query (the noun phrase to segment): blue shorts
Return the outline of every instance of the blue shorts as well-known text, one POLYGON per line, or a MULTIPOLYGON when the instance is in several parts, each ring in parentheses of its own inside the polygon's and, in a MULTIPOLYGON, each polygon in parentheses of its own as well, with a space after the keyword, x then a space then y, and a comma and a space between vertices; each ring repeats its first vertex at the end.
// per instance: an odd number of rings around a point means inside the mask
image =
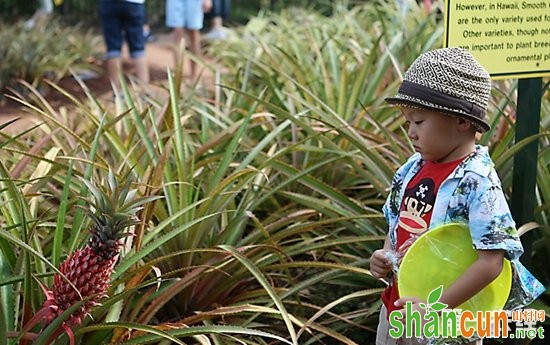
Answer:
POLYGON ((171 28, 183 28, 191 30, 199 30, 203 28, 204 13, 202 7, 203 0, 166 0, 166 25, 171 28))
POLYGON ((145 53, 145 39, 143 35, 143 26, 145 22, 145 7, 143 3, 135 3, 124 1, 118 1, 102 0, 99 5, 99 12, 102 24, 103 34, 107 49, 106 58, 111 58, 120 57, 122 45, 124 38, 128 43, 131 58, 142 57, 145 53))

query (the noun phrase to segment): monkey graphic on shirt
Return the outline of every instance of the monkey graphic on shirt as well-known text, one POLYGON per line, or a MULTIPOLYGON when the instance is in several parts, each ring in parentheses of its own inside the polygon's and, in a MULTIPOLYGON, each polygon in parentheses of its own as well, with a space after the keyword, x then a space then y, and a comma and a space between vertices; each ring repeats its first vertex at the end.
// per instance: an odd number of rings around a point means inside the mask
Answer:
POLYGON ((417 184, 406 189, 404 196, 399 218, 399 227, 413 234, 419 235, 428 229, 429 222, 431 218, 428 216, 433 209, 435 201, 435 182, 430 178, 422 178, 417 184))

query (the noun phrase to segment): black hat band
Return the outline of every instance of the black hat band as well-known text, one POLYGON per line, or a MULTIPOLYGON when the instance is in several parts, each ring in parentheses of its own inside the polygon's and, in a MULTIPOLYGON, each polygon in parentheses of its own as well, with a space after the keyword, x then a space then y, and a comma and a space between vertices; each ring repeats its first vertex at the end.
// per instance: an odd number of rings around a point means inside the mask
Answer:
POLYGON ((423 85, 404 80, 399 89, 398 93, 412 97, 450 109, 456 109, 479 118, 479 119, 483 119, 485 112, 483 108, 476 104, 466 100, 455 97, 434 89, 427 87, 423 85))

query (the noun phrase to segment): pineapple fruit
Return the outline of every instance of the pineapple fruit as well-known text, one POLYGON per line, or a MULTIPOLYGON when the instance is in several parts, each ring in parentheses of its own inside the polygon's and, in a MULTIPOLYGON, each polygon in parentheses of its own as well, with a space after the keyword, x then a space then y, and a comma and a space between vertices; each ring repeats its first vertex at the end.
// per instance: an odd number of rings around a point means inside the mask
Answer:
POLYGON ((92 223, 89 231, 91 236, 84 248, 77 250, 62 263, 59 269, 62 275, 58 274, 54 275, 54 283, 51 291, 45 291, 47 297, 42 310, 42 321, 47 325, 74 304, 85 299, 89 298, 84 304, 65 321, 62 327, 54 335, 53 340, 63 331, 67 332, 73 344, 72 333, 70 327, 81 323, 82 319, 87 315, 92 307, 98 304, 108 291, 111 275, 119 256, 123 238, 129 235, 126 229, 139 223, 136 214, 144 204, 159 198, 155 196, 149 197, 137 197, 137 190, 130 190, 131 180, 129 179, 122 186, 118 185, 114 173, 110 170, 106 186, 98 187, 88 181, 83 180, 93 197, 88 206, 84 208, 92 223))

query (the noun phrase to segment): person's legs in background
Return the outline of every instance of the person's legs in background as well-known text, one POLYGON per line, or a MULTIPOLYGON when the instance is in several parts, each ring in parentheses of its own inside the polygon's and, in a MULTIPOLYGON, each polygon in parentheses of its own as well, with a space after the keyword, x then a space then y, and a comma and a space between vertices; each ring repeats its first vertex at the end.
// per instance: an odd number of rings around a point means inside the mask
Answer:
POLYGON ((112 1, 100 1, 99 12, 102 24, 103 34, 107 49, 105 59, 106 74, 116 90, 120 90, 121 56, 121 50, 124 37, 122 33, 125 33, 136 75, 139 80, 145 83, 149 83, 149 72, 147 62, 145 56, 145 47, 143 34, 144 10, 144 5, 135 3, 112 1))
MULTIPOLYGON (((194 55, 198 57, 200 54, 200 31, 198 30, 186 30, 189 41, 188 48, 190 52, 194 55)), ((190 61, 191 80, 194 82, 197 76, 197 63, 193 60, 190 61)))
POLYGON ((148 83, 150 78, 149 75, 149 70, 145 53, 145 42, 146 40, 143 31, 145 20, 145 5, 137 3, 127 3, 125 5, 126 9, 124 19, 124 29, 129 46, 130 56, 132 60, 135 74, 140 81, 144 83, 148 83))
POLYGON ((148 15, 146 7, 145 8, 144 20, 143 29, 143 35, 146 43, 149 42, 153 42, 156 40, 156 36, 152 34, 151 28, 149 24, 148 23, 148 15))
POLYGON ((145 41, 149 43, 152 42, 156 41, 157 37, 153 34, 149 25, 147 23, 143 25, 143 34, 145 41))
MULTIPOLYGON (((176 63, 181 60, 179 54, 179 48, 184 38, 184 33, 187 35, 188 41, 186 45, 189 51, 195 56, 200 56, 200 30, 202 29, 204 17, 203 6, 203 0, 167 0, 166 5, 166 23, 168 27, 173 28, 173 34, 175 45, 174 50, 176 63)), ((191 59, 190 64, 191 79, 195 81, 197 74, 197 63, 191 59)))
POLYGON ((103 35, 106 47, 105 62, 106 74, 112 84, 118 89, 120 88, 120 83, 119 76, 121 64, 121 50, 123 37, 122 36, 122 24, 119 17, 116 14, 118 3, 109 1, 100 1, 99 6, 99 13, 101 20, 103 35))
POLYGON ((176 66, 179 60, 179 55, 180 45, 184 44, 182 41, 184 38, 185 12, 185 5, 184 7, 185 0, 166 0, 165 13, 166 26, 172 29, 172 39, 174 43, 172 47, 174 58, 174 62, 171 66, 176 66))
POLYGON ((47 14, 51 14, 53 12, 53 8, 54 8, 52 0, 39 0, 40 5, 40 9, 39 10, 47 14))
POLYGON ((38 24, 38 27, 42 27, 47 18, 53 13, 54 6, 52 0, 39 0, 40 5, 31 18, 25 22, 24 27, 29 30, 33 28, 38 24))
POLYGON ((227 39, 227 32, 223 28, 223 22, 229 17, 230 11, 230 0, 213 0, 212 5, 212 9, 208 17, 211 18, 211 27, 209 32, 205 36, 205 40, 227 39))

